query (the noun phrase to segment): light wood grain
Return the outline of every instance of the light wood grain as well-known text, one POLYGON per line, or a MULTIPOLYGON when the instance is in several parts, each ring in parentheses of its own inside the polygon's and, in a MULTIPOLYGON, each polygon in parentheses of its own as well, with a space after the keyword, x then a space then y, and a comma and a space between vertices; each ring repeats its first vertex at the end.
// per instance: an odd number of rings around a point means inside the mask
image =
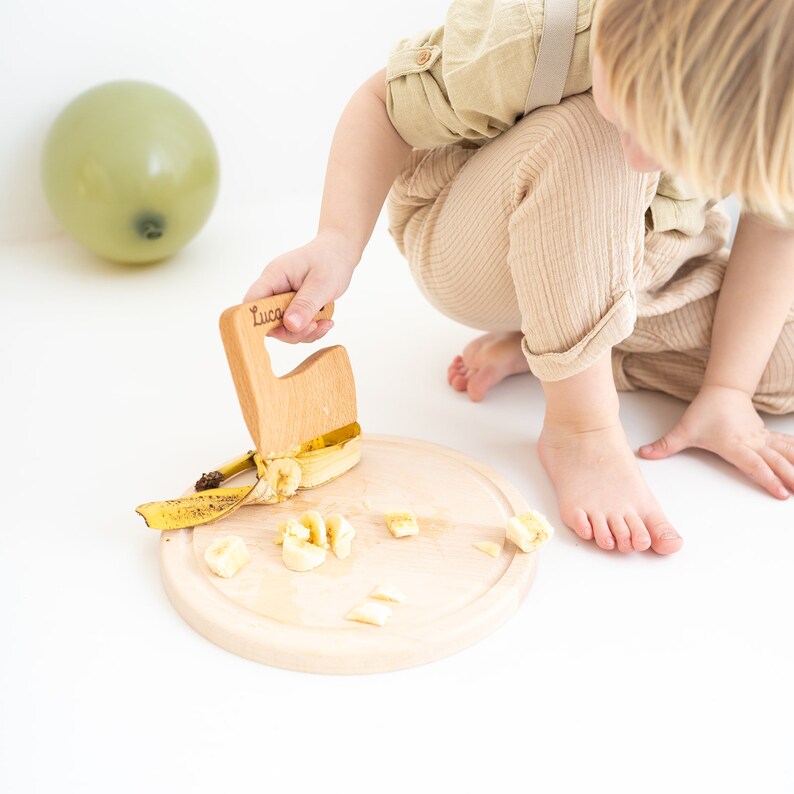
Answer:
MULTIPOLYGON (((313 354, 287 375, 279 378, 272 371, 264 340, 268 332, 281 324, 284 312, 295 293, 291 292, 232 307, 223 312, 220 319, 221 335, 243 415, 256 449, 264 456, 278 453, 356 421, 357 413, 355 383, 347 351, 340 345, 322 349, 313 354)), ((334 304, 328 304, 318 314, 316 319, 331 319, 334 304)))
MULTIPOLYGON (((342 477, 316 489, 303 491, 282 504, 247 506, 217 524, 161 533, 161 570, 166 591, 177 610, 198 632, 225 649, 261 663, 299 671, 342 674, 383 672, 422 664, 459 651, 491 633, 514 613, 530 587, 535 572, 536 554, 524 554, 504 537, 508 517, 527 511, 528 505, 516 489, 495 471, 455 450, 421 441, 396 437, 363 435, 361 462, 342 477), (287 570, 280 559, 281 547, 274 544, 278 523, 310 509, 346 515, 357 531, 350 558, 338 561, 330 551, 326 563, 313 571, 298 573, 287 570), (243 536, 253 559, 228 581, 211 574, 203 558, 204 550, 217 537, 232 534, 243 536), (407 603, 393 605, 393 614, 384 627, 352 623, 343 617, 378 585, 393 584, 407 596, 407 603), (395 540, 386 528, 383 513, 398 509, 413 510, 422 529, 419 535, 395 540), (483 553, 471 544, 490 540, 504 546, 497 559, 483 553)), ((251 471, 236 477, 236 484, 253 481, 251 471)))

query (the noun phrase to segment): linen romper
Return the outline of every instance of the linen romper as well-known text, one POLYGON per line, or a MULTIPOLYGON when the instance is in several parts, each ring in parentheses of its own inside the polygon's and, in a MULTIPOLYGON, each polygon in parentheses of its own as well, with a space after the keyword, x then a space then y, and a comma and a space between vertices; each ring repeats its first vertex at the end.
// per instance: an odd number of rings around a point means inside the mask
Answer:
MULTIPOLYGON (((413 149, 387 197, 389 230, 423 293, 436 308, 458 322, 486 331, 522 331, 522 349, 532 372, 542 380, 561 380, 588 368, 611 347, 614 379, 618 390, 653 389, 690 401, 700 388, 708 358, 714 311, 727 260, 730 219, 718 206, 697 196, 679 179, 668 173, 636 173, 626 165, 617 130, 597 112, 591 93, 590 32, 593 0, 578 0, 568 70, 559 77, 557 103, 534 107, 530 98, 544 24, 544 0, 452 0, 444 25, 402 40, 391 50, 387 66, 387 109, 394 127, 413 149)), ((794 306, 753 397, 756 409, 777 414, 794 412, 794 306)))

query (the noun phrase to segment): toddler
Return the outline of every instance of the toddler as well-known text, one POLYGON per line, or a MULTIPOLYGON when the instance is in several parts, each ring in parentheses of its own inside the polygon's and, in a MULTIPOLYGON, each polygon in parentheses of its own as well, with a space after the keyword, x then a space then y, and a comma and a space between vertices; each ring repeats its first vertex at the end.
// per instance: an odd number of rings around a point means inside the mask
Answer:
POLYGON ((487 332, 469 343, 448 369, 449 384, 477 402, 504 377, 530 370, 542 383, 547 406, 537 451, 555 488, 562 520, 577 534, 606 550, 676 553, 684 542, 647 486, 619 421, 618 390, 653 389, 689 402, 680 420, 667 434, 638 452, 654 460, 694 446, 716 453, 782 501, 794 487, 794 436, 768 431, 758 411, 782 415, 794 411, 794 51, 794 2, 778 0, 454 0, 443 25, 398 42, 383 68, 356 91, 339 120, 329 157, 317 237, 270 262, 245 296, 246 301, 296 289, 282 327, 271 334, 287 342, 314 341, 328 332, 332 322, 312 320, 320 307, 344 294, 385 202, 392 235, 427 300, 452 319, 487 332), (744 204, 732 251, 726 248, 730 221, 714 202, 733 192, 744 204))

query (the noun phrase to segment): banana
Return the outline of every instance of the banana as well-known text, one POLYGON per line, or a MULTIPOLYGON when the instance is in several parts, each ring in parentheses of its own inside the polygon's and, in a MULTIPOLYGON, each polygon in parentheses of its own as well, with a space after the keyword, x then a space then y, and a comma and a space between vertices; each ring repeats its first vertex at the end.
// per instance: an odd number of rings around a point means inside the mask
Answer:
POLYGON ((361 431, 360 425, 356 422, 340 428, 339 428, 319 437, 306 442, 300 446, 299 452, 304 453, 338 445, 360 435, 361 431))
POLYGON ((255 466, 255 451, 249 450, 248 452, 230 461, 212 472, 203 474, 201 478, 196 482, 195 487, 196 492, 207 490, 211 488, 218 488, 220 483, 236 474, 246 470, 255 466))
POLYGON ((383 626, 392 614, 392 609, 384 604, 370 602, 366 602, 358 605, 348 612, 344 619, 380 626, 383 626))
POLYGON ((230 535, 216 539, 205 550, 204 558, 212 572, 223 578, 229 578, 235 575, 251 558, 244 541, 240 536, 230 535))
POLYGON ((275 458, 267 461, 266 474, 267 483, 277 496, 277 502, 284 501, 295 494, 301 481, 301 469, 296 460, 289 458, 275 458))
POLYGON ((406 511, 400 512, 391 512, 384 515, 387 526, 390 531, 395 538, 399 538, 411 535, 415 535, 419 533, 420 529, 413 513, 406 511))
POLYGON ((345 559, 350 555, 352 541, 355 536, 355 530, 349 522, 340 513, 335 513, 328 516, 325 521, 327 534, 331 549, 338 559, 345 559))
POLYGON ((292 571, 301 572, 312 570, 326 561, 326 550, 298 537, 291 535, 286 535, 283 540, 282 551, 282 560, 285 566, 292 571))
POLYGON ((296 459, 301 469, 301 489, 317 487, 339 477, 359 462, 361 457, 360 427, 357 434, 331 445, 327 445, 313 449, 303 450, 296 455, 296 459))
POLYGON ((259 480, 252 486, 210 489, 178 499, 147 503, 135 508, 150 528, 161 530, 169 530, 211 523, 229 515, 236 510, 246 505, 256 503, 271 504, 279 500, 266 481, 259 480))
POLYGON ((473 543, 474 547, 483 552, 495 558, 498 556, 502 548, 498 543, 487 541, 473 543))
POLYGON ((545 517, 537 511, 531 510, 527 513, 512 517, 507 521, 506 534, 507 538, 514 542, 523 552, 532 552, 545 543, 553 536, 554 530, 545 517))
POLYGON ((310 533, 310 542, 322 548, 328 549, 326 524, 321 515, 318 511, 309 510, 303 513, 297 520, 300 524, 309 529, 310 533))
POLYGON ((394 586, 390 584, 383 584, 376 587, 370 594, 370 598, 397 603, 402 603, 406 601, 406 596, 394 586))
POLYGON ((288 519, 286 522, 279 524, 279 535, 274 542, 277 545, 281 545, 287 536, 289 536, 309 542, 310 536, 310 532, 309 528, 294 519, 288 519))
POLYGON ((285 451, 263 457, 253 451, 249 451, 200 479, 197 484, 202 490, 178 499, 146 503, 135 508, 151 529, 170 530, 210 523, 227 516, 240 507, 250 504, 275 504, 284 501, 294 495, 296 490, 317 487, 343 474, 359 462, 361 428, 357 422, 285 451), (214 487, 235 474, 253 467, 257 468, 257 481, 255 485, 230 488, 214 487))

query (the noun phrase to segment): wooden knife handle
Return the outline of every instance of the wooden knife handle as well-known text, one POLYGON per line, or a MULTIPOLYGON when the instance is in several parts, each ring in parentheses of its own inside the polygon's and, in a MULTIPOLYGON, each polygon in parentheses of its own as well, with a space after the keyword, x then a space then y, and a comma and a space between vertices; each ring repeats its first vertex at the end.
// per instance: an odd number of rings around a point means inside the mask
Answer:
MULTIPOLYGON (((228 313, 230 321, 233 317, 235 323, 240 330, 258 340, 262 338, 273 329, 283 324, 283 316, 288 306, 297 294, 293 291, 260 299, 233 307, 224 312, 225 317, 228 313)), ((325 304, 315 317, 315 321, 322 319, 330 319, 333 315, 334 303, 325 304)))
MULTIPOLYGON (((223 312, 220 319, 220 331, 244 419, 257 449, 263 454, 282 449, 321 435, 355 420, 355 384, 346 351, 340 346, 317 351, 287 375, 280 378, 273 373, 264 338, 270 330, 282 324, 284 313, 296 292, 289 292, 231 307, 223 312)), ((330 302, 316 315, 316 319, 331 319, 335 305, 330 302)))

